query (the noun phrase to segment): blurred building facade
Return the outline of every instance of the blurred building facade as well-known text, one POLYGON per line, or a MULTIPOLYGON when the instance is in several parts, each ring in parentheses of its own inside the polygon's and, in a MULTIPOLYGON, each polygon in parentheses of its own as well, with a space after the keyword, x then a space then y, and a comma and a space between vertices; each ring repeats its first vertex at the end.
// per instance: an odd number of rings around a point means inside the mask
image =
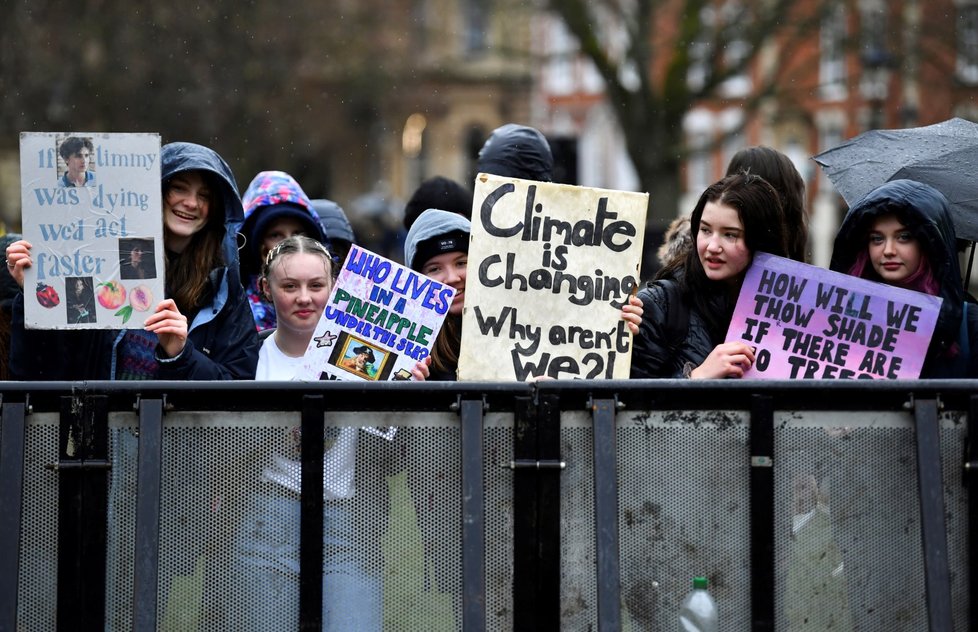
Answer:
MULTIPOLYGON (((776 38, 749 64, 748 71, 725 81, 718 98, 702 102, 686 113, 683 123, 685 141, 682 193, 676 215, 688 213, 704 188, 722 176, 732 155, 746 145, 769 145, 789 155, 807 182, 811 223, 813 264, 828 265, 834 234, 846 206, 810 157, 868 129, 910 127, 930 124, 956 116, 978 121, 978 3, 974 0, 848 0, 829 3, 808 2, 818 13, 804 39, 787 42, 776 38), (769 95, 759 95, 760 77, 777 69, 782 73, 778 88, 769 95)), ((589 186, 631 189, 637 184, 618 125, 604 97, 602 80, 557 16, 545 12, 536 19, 534 41, 542 61, 538 68, 532 122, 550 137, 576 144, 577 183, 589 186)), ((705 22, 728 2, 707 3, 700 17, 705 22)), ((675 29, 675 23, 661 22, 652 31, 675 29)), ((695 63, 686 78, 692 83, 698 80, 695 63)), ((697 54, 691 41, 691 58, 697 54)))

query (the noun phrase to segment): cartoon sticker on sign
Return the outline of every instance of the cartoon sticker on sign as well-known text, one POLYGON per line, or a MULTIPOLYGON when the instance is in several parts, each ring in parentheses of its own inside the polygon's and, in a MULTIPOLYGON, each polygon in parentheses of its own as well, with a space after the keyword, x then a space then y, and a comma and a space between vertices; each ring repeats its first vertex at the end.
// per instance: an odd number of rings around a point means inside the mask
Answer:
POLYGON ((942 302, 941 298, 822 269, 764 253, 757 253, 746 275, 727 335, 727 340, 743 340, 756 347, 755 364, 745 373, 744 378, 767 379, 912 379, 919 377, 942 302))
POLYGON ((25 270, 25 288, 35 288, 33 295, 25 293, 25 327, 32 329, 77 329, 142 327, 142 319, 131 320, 134 312, 148 311, 154 297, 163 297, 162 222, 159 154, 161 141, 158 134, 22 133, 21 138, 21 164, 23 236, 32 246, 33 265, 25 270))

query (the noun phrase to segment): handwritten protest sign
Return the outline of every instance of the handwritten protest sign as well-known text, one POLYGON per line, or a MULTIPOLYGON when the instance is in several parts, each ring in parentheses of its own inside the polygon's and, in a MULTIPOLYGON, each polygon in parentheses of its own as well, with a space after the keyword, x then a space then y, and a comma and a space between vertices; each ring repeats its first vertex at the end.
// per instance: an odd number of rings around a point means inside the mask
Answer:
POLYGON ((362 248, 353 245, 340 271, 321 319, 305 354, 300 379, 331 380, 401 381, 413 379, 411 371, 415 364, 428 356, 454 297, 454 289, 362 248))
POLYGON ((145 318, 163 297, 164 281, 160 168, 160 139, 158 134, 25 133, 21 135, 21 179, 23 236, 31 245, 32 266, 25 273, 25 327, 37 329, 93 329, 141 327, 145 318))
POLYGON ((726 339, 743 340, 756 347, 755 365, 744 374, 746 378, 771 379, 799 378, 832 379, 913 379, 919 376, 942 302, 940 298, 834 272, 759 252, 746 275, 726 339))
POLYGON ((479 174, 476 178, 459 369, 459 379, 523 380, 532 375, 559 378, 626 378, 630 372, 631 336, 619 312, 638 285, 648 194, 554 184, 479 174))

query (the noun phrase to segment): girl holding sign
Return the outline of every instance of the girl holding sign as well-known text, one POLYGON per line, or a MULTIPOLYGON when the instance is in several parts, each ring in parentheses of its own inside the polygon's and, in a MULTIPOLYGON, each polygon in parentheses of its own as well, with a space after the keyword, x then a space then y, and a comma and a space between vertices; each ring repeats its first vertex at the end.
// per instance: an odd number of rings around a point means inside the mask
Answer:
POLYGON ((761 251, 780 256, 786 256, 788 241, 780 199, 773 187, 759 176, 742 173, 725 178, 707 188, 701 196, 690 218, 695 245, 686 255, 661 269, 654 280, 637 294, 645 307, 641 330, 634 343, 631 377, 636 378, 715 378, 740 377, 754 362, 754 350, 742 341, 725 342, 724 338, 745 274, 755 252, 761 251))
MULTIPOLYGON (((273 453, 261 473, 262 491, 248 499, 248 506, 235 538, 235 561, 242 581, 234 596, 241 600, 231 611, 236 630, 265 630, 295 628, 298 621, 301 464, 298 453, 299 437, 294 428, 289 433, 292 454, 273 453), (267 595, 274 595, 283 605, 279 612, 267 606, 267 595)), ((363 562, 364 551, 355 541, 353 498, 358 431, 357 427, 329 428, 324 459, 324 521, 323 630, 382 630, 381 578, 368 573, 363 562)), ((305 353, 327 304, 332 286, 331 255, 321 242, 304 236, 290 236, 270 249, 261 270, 260 285, 266 297, 273 303, 279 324, 261 347, 256 379, 289 381, 301 377, 305 353)), ((416 380, 425 380, 429 372, 426 362, 417 362, 412 372, 416 380)))
POLYGON ((909 180, 895 180, 884 184, 868 194, 849 210, 837 234, 830 266, 832 270, 940 297, 944 300, 919 378, 978 378, 978 356, 971 351, 978 340, 978 309, 968 304, 962 284, 954 231, 947 200, 939 191, 928 185, 909 180))
MULTIPOLYGON (((133 379, 214 380, 253 379, 258 353, 257 336, 239 279, 234 227, 242 221, 243 212, 234 177, 225 161, 210 148, 190 143, 170 143, 160 151, 167 297, 141 296, 138 304, 155 305, 155 311, 144 320, 144 329, 64 331, 23 329, 23 293, 14 300, 11 346, 11 373, 19 380, 133 379)), ((7 268, 23 289, 24 269, 32 265, 31 244, 22 240, 6 248, 7 268)))

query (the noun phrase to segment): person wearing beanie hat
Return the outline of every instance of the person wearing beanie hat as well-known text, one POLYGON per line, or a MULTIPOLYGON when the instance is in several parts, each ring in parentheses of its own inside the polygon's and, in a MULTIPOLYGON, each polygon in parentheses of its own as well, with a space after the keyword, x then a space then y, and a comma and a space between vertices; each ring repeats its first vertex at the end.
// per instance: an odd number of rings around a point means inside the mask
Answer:
POLYGON ((473 194, 460 184, 450 179, 440 176, 435 176, 422 182, 412 195, 405 207, 403 222, 406 230, 410 230, 413 224, 421 213, 430 208, 440 209, 456 213, 468 219, 471 218, 473 194))
POLYGON ((465 294, 465 284, 470 231, 471 225, 468 219, 455 213, 438 209, 428 209, 421 213, 411 227, 405 241, 405 265, 455 289, 456 293, 445 320, 432 349, 429 379, 435 381, 451 381, 457 379, 457 367, 461 336, 461 320, 465 294))
POLYGON ((267 301, 259 287, 259 276, 261 265, 268 253, 277 243, 290 236, 304 235, 328 245, 327 239, 311 201, 294 178, 283 171, 262 171, 256 175, 247 188, 242 199, 244 207, 244 220, 239 231, 245 242, 241 252, 242 277, 246 280, 246 293, 258 331, 274 328, 277 322, 273 305, 267 301))
POLYGON ((477 172, 506 177, 510 177, 547 182, 552 182, 554 163, 550 146, 544 135, 535 128, 510 123, 502 126, 493 131, 480 151, 477 163, 477 172))
MULTIPOLYGON (((318 216, 321 227, 328 241, 328 247, 334 258, 335 263, 343 263, 352 245, 356 243, 355 233, 345 212, 336 202, 328 199, 313 199, 312 204, 314 210, 318 216)), ((338 273, 339 266, 334 266, 334 273, 338 273)))

